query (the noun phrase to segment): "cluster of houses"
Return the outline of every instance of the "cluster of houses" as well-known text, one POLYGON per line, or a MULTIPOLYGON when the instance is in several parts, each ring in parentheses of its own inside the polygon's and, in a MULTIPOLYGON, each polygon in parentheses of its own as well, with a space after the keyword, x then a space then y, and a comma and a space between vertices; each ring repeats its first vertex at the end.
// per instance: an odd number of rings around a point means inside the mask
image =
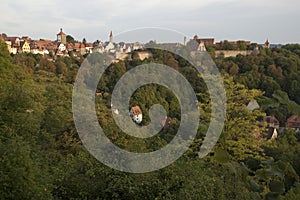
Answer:
POLYGON ((143 45, 139 42, 131 43, 115 43, 113 39, 113 35, 110 31, 109 41, 105 42, 102 42, 98 40, 92 43, 86 42, 78 42, 74 41, 70 42, 67 42, 67 35, 60 28, 60 32, 56 36, 58 37, 55 41, 39 39, 41 40, 33 40, 28 37, 9 37, 4 34, 0 35, 0 39, 6 43, 8 51, 12 54, 23 53, 29 53, 36 54, 47 55, 51 54, 55 56, 69 56, 71 55, 76 56, 80 56, 91 53, 96 52, 104 53, 106 52, 112 54, 116 59, 120 59, 124 57, 129 53, 135 50, 142 49, 143 45))
MULTIPOLYGON (((296 115, 291 115, 287 120, 285 124, 285 127, 281 126, 279 120, 274 116, 266 116, 260 121, 262 122, 261 125, 264 126, 266 125, 267 131, 267 139, 275 139, 278 137, 278 133, 283 132, 286 128, 288 129, 292 129, 296 131, 300 131, 300 116, 296 115)), ((247 108, 248 110, 252 111, 260 108, 260 107, 256 100, 252 100, 248 103, 247 108)), ((255 132, 253 134, 256 139, 263 137, 261 133, 255 132)))
MULTIPOLYGON (((287 120, 285 124, 285 127, 281 127, 280 124, 279 120, 274 116, 265 116, 260 122, 260 126, 268 128, 267 129, 267 136, 262 136, 265 135, 259 132, 253 132, 253 136, 257 139, 265 137, 268 139, 275 139, 278 137, 278 133, 283 132, 286 128, 295 130, 296 131, 300 131, 300 116, 296 115, 291 115, 287 120)), ((132 106, 129 112, 129 115, 135 123, 139 124, 142 122, 143 118, 143 114, 141 108, 138 106, 132 106)), ((170 123, 171 120, 172 119, 166 116, 161 116, 156 120, 158 120, 161 127, 165 127, 166 126, 170 123)), ((253 111, 257 109, 260 109, 260 107, 256 100, 251 100, 247 105, 247 109, 251 111, 253 111)), ((118 110, 115 106, 111 105, 111 109, 115 114, 119 115, 119 111, 118 110)))
POLYGON ((299 131, 300 129, 300 116, 296 115, 291 115, 287 120, 285 124, 285 127, 281 127, 279 122, 277 118, 274 116, 266 116, 263 118, 263 122, 267 124, 268 131, 267 138, 268 139, 274 139, 278 137, 278 133, 282 132, 285 128, 296 130, 294 131, 299 131))
MULTIPOLYGON (((80 56, 91 53, 95 52, 104 53, 108 53, 114 56, 115 59, 119 59, 121 60, 127 57, 129 53, 135 50, 142 49, 144 48, 144 45, 138 42, 132 43, 127 43, 121 42, 115 44, 112 32, 110 32, 109 41, 103 42, 98 40, 92 43, 84 41, 83 42, 71 41, 67 42, 67 34, 64 33, 62 29, 60 29, 59 33, 57 33, 55 41, 41 39, 39 40, 33 40, 28 37, 9 37, 4 34, 0 35, 0 40, 5 41, 8 49, 11 54, 24 53, 29 53, 36 54, 47 55, 51 54, 55 56, 80 56)), ((206 51, 207 47, 212 46, 216 47, 218 49, 222 48, 224 46, 224 42, 216 42, 214 38, 200 38, 196 35, 188 42, 186 42, 186 38, 185 36, 183 44, 191 47, 193 51, 206 51)), ((220 50, 216 50, 216 56, 233 57, 237 56, 238 54, 245 55, 249 55, 253 53, 259 53, 259 49, 258 44, 254 50, 220 50)), ((233 46, 235 46, 242 42, 244 45, 248 46, 252 43, 249 41, 226 41, 226 44, 233 46)), ((261 46, 266 48, 270 48, 270 43, 268 40, 261 46)), ((182 45, 178 43, 170 44, 170 45, 174 45, 177 47, 182 45)), ((146 57, 150 57, 147 54, 146 57)))

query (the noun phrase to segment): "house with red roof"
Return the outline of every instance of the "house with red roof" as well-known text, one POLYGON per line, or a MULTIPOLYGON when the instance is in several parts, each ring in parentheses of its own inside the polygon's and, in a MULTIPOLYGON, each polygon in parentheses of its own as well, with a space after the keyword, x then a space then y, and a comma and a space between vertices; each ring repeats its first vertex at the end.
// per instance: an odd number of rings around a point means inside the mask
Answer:
POLYGON ((300 116, 296 115, 293 115, 287 119, 286 124, 286 128, 290 128, 296 130, 300 130, 300 116))

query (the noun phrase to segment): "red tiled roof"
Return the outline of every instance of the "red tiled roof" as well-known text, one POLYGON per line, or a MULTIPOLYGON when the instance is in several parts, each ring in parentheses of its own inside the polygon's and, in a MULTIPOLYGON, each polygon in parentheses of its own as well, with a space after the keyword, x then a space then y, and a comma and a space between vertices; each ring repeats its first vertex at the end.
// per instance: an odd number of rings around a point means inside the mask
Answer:
POLYGON ((80 48, 85 48, 85 46, 82 42, 80 45, 80 48))
POLYGON ((143 113, 142 112, 139 106, 135 106, 131 108, 132 111, 134 115, 138 115, 143 113))
POLYGON ((93 47, 93 44, 91 43, 86 43, 86 47, 93 47))
POLYGON ((67 49, 73 49, 73 45, 71 44, 67 44, 67 49))
POLYGON ((74 46, 76 49, 80 48, 81 43, 77 42, 76 43, 75 41, 74 46))

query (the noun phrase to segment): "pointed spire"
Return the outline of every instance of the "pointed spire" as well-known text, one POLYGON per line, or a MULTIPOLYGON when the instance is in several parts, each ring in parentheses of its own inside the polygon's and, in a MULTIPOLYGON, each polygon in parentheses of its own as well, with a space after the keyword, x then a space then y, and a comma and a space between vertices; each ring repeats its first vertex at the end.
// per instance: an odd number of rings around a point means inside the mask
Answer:
POLYGON ((113 43, 113 35, 111 30, 110 32, 110 37, 109 35, 110 43, 113 43))

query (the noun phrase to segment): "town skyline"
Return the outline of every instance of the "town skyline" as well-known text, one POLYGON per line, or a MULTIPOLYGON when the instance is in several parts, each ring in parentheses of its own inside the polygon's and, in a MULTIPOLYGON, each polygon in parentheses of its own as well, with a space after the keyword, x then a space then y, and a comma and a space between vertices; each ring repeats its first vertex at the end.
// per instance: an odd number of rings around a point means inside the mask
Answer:
MULTIPOLYGON (((4 33, 0 35, 0 41, 4 41, 10 54, 27 53, 46 55, 64 56, 81 56, 92 53, 108 53, 118 60, 122 60, 128 57, 131 52, 137 50, 143 50, 147 43, 158 43, 179 48, 186 46, 192 51, 196 52, 199 51, 207 51, 207 48, 213 48, 215 56, 234 57, 240 54, 242 55, 259 54, 259 48, 274 48, 276 47, 281 48, 282 45, 271 44, 268 39, 262 44, 253 43, 248 40, 240 40, 230 41, 226 40, 217 42, 214 38, 205 38, 195 35, 191 38, 188 38, 180 33, 175 34, 169 30, 157 29, 142 29, 131 32, 122 33, 120 39, 117 43, 112 31, 110 31, 108 40, 87 41, 84 37, 82 41, 77 40, 70 35, 65 33, 61 27, 55 38, 55 40, 43 39, 34 40, 28 36, 10 36, 4 33), (155 35, 160 36, 165 34, 169 31, 168 38, 178 38, 182 37, 182 42, 177 41, 175 42, 163 42, 164 40, 157 41, 155 35), (134 42, 124 42, 126 37, 135 38, 136 35, 144 35, 147 39, 142 42, 138 41, 134 42)), ((147 58, 151 55, 146 51, 140 57, 147 58)))
MULTIPOLYGON (((272 44, 276 45, 295 44, 300 44, 296 42, 294 43, 272 42, 268 37, 262 38, 258 41, 253 41, 247 38, 240 38, 230 39, 226 38, 222 39, 215 38, 214 36, 202 36, 201 33, 195 33, 191 36, 184 36, 183 33, 179 32, 175 30, 153 27, 144 27, 146 28, 141 28, 125 31, 120 33, 116 33, 112 30, 108 31, 106 35, 99 37, 94 40, 89 40, 88 37, 84 36, 81 38, 76 38, 73 33, 69 33, 63 28, 56 29, 64 32, 65 34, 70 36, 76 40, 74 41, 81 42, 85 40, 90 43, 98 41, 105 42, 110 42, 110 34, 114 34, 114 42, 117 43, 123 42, 130 43, 139 42, 144 44, 152 41, 156 41, 159 43, 169 43, 167 42, 176 43, 184 44, 184 38, 188 39, 192 39, 193 37, 197 36, 201 38, 212 38, 216 41, 249 41, 252 43, 263 45, 267 40, 272 44), (138 37, 133 37, 137 39, 132 39, 132 37, 128 36, 131 32, 139 31, 145 29, 148 31, 153 29, 153 31, 162 30, 162 32, 167 32, 172 31, 177 32, 177 36, 176 34, 169 38, 165 37, 153 37, 146 39, 143 36, 139 41, 138 37)), ((29 38, 31 40, 44 40, 57 41, 56 33, 59 31, 50 31, 56 34, 48 38, 40 37, 32 37, 31 34, 22 33, 18 35, 14 34, 9 34, 3 30, 0 35, 5 35, 9 37, 25 38, 29 38)))
MULTIPOLYGON (((145 37, 140 36, 140 40, 139 37, 134 37, 138 39, 130 39, 133 37, 130 37, 122 36, 123 33, 130 33, 139 30, 147 29, 147 31, 151 30, 152 29, 156 31, 157 29, 161 29, 163 31, 173 31, 183 35, 181 36, 183 37, 178 37, 178 35, 170 38, 164 37, 166 39, 158 42, 162 43, 166 42, 181 43, 183 44, 184 40, 184 33, 182 33, 176 30, 171 29, 167 29, 159 27, 142 27, 130 30, 115 33, 113 30, 110 30, 105 34, 97 38, 92 40, 88 39, 90 37, 82 35, 84 36, 81 38, 76 38, 76 33, 71 33, 64 30, 66 29, 59 27, 61 28, 57 28, 57 30, 63 29, 66 34, 72 36, 76 41, 80 42, 84 39, 89 42, 94 42, 98 40, 104 42, 110 41, 109 40, 109 35, 112 31, 114 34, 116 43, 123 42, 129 42, 127 43, 137 42, 146 43, 152 40, 156 40, 159 39, 154 37, 152 38, 145 39, 145 37)), ((279 44, 283 45, 288 44, 299 44, 300 42, 287 42, 273 41, 269 39, 273 37, 260 38, 257 42, 256 40, 251 40, 248 38, 236 37, 238 38, 227 38, 219 39, 213 36, 213 34, 211 35, 201 35, 201 33, 196 33, 196 31, 193 35, 189 36, 185 36, 185 37, 189 38, 193 38, 195 35, 202 37, 200 38, 213 38, 217 41, 251 41, 252 43, 263 44, 264 44, 266 40, 269 40, 271 44, 275 44, 273 45, 279 44)), ((10 34, 4 30, 5 31, 1 30, 0 34, 4 34, 11 37, 27 37, 33 40, 49 40, 54 41, 58 38, 55 37, 57 31, 49 31, 54 34, 48 38, 42 37, 33 37, 29 34, 25 33, 15 34, 10 34)), ((34 32, 32 35, 35 35, 34 32)))
POLYGON ((249 40, 259 43, 263 43, 265 39, 269 39, 274 44, 300 43, 299 28, 297 24, 297 20, 300 16, 298 9, 300 2, 295 0, 279 1, 264 0, 260 1, 256 0, 248 2, 234 0, 222 1, 216 0, 208 1, 202 0, 198 1, 194 0, 179 0, 171 2, 154 0, 150 2, 126 0, 121 2, 113 0, 111 1, 103 0, 99 1, 95 0, 82 2, 77 0, 73 1, 71 7, 68 2, 27 0, 28 1, 12 1, 4 0, 1 7, 4 11, 0 14, 1 18, 0 26, 3 33, 5 30, 8 35, 29 35, 34 39, 46 38, 53 39, 54 31, 63 26, 66 32, 71 33, 73 37, 80 40, 84 37, 90 41, 107 38, 107 34, 111 29, 115 34, 141 27, 158 27, 171 29, 179 31, 190 37, 197 33, 202 37, 213 37, 219 40, 249 40))

